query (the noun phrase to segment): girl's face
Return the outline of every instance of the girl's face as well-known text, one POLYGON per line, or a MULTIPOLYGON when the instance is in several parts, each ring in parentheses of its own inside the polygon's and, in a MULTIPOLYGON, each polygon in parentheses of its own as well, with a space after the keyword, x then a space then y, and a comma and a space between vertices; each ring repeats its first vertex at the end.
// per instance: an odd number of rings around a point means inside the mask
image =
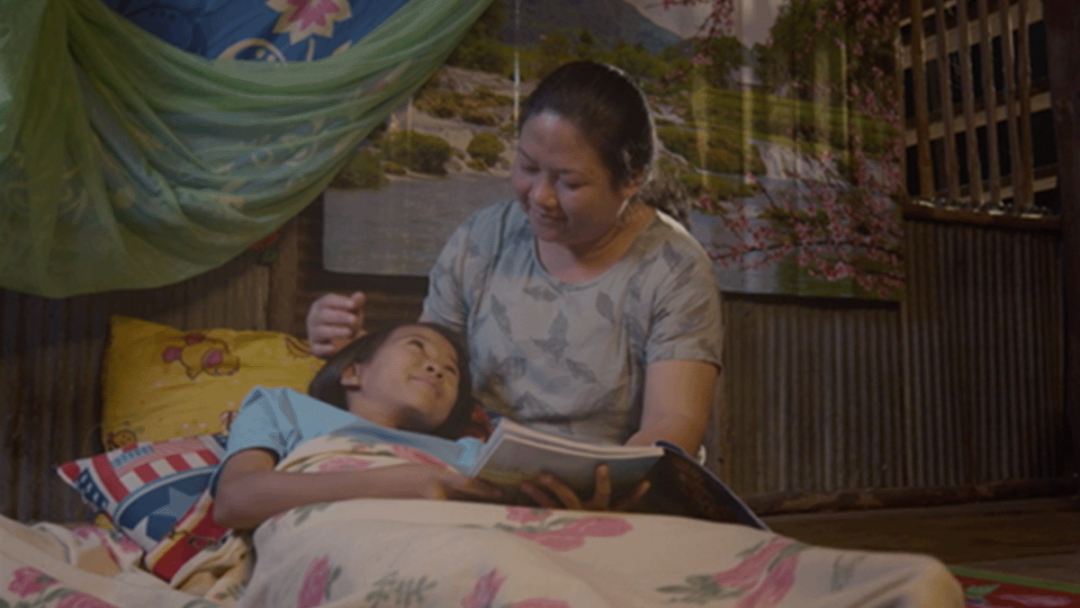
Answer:
POLYGON ((375 421, 397 428, 429 433, 448 418, 457 399, 458 376, 459 372, 456 351, 449 341, 436 331, 423 326, 405 326, 395 329, 367 363, 356 364, 342 376, 342 385, 354 390, 367 406, 359 413, 368 419, 383 418, 375 421))
POLYGON ((628 200, 638 189, 637 184, 613 187, 610 173, 595 149, 572 123, 549 111, 545 111, 530 118, 523 124, 512 170, 511 182, 518 199, 538 239, 570 246, 586 246, 597 241, 613 229, 628 200))

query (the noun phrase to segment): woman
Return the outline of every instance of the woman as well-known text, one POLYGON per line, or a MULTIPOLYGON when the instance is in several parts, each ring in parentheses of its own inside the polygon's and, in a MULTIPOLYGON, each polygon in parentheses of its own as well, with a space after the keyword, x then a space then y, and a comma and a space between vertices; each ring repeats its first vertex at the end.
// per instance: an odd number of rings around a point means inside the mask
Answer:
MULTIPOLYGON (((637 197, 648 177, 655 153, 655 130, 644 94, 617 68, 593 62, 574 62, 560 67, 541 81, 526 101, 519 122, 519 141, 510 179, 518 200, 500 203, 475 213, 452 234, 433 268, 421 319, 451 326, 468 337, 477 397, 485 407, 542 430, 607 443, 648 444, 664 439, 694 454, 701 446, 720 367, 721 325, 718 287, 706 252, 680 224, 637 197)), ((363 294, 328 295, 314 302, 307 317, 308 335, 315 353, 326 357, 363 325, 363 294)))

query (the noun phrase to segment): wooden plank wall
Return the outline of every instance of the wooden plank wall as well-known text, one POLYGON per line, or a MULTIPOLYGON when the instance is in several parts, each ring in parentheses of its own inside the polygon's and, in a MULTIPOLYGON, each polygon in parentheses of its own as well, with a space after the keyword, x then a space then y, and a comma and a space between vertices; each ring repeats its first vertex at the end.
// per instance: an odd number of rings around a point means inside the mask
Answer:
MULTIPOLYGON (((907 221, 910 289, 905 304, 725 295, 727 380, 710 439, 710 465, 763 512, 970 500, 1021 493, 1043 495, 1068 491, 1071 468, 1062 407, 1063 362, 1058 247, 1056 234, 907 221)), ((0 440, 0 513, 23 520, 66 520, 82 514, 74 494, 56 480, 51 468, 65 460, 99 452, 100 396, 96 382, 110 314, 127 314, 187 329, 225 327, 303 332, 303 316, 311 299, 328 290, 369 292, 371 324, 418 315, 426 283, 422 278, 335 276, 320 269, 321 205, 315 204, 286 228, 279 262, 271 268, 240 259, 202 277, 160 289, 49 300, 0 290, 0 418, 6 431, 0 440)))
POLYGON ((182 283, 157 289, 82 296, 59 300, 34 297, 0 289, 0 423, 4 430, 0 438, 0 513, 20 519, 69 520, 81 511, 75 493, 60 483, 51 469, 67 460, 100 452, 99 424, 101 416, 101 398, 98 380, 110 315, 122 314, 189 329, 220 327, 261 330, 269 325, 271 269, 239 258, 214 271, 182 283))

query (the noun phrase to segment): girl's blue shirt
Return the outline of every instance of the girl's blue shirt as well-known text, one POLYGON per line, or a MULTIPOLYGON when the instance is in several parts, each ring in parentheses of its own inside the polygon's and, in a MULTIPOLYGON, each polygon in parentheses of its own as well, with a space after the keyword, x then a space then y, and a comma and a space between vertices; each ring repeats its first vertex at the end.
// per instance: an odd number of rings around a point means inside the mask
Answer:
POLYGON ((234 454, 247 449, 264 449, 274 454, 278 462, 287 456, 304 441, 317 437, 331 434, 364 440, 401 445, 420 450, 445 462, 462 473, 476 461, 483 443, 472 436, 451 440, 432 435, 390 428, 369 421, 352 413, 288 388, 272 388, 256 387, 246 396, 230 429, 225 457, 211 480, 212 493, 216 492, 217 480, 224 463, 234 454))

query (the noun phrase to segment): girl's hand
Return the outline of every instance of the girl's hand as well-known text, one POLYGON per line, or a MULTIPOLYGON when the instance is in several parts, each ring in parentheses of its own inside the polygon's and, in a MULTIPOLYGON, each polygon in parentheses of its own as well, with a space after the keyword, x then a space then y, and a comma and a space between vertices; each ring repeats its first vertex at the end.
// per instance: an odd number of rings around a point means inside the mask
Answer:
POLYGON ((613 511, 625 511, 636 505, 649 490, 651 483, 646 479, 637 484, 631 492, 614 504, 611 504, 611 494, 610 471, 607 465, 599 465, 596 470, 594 495, 585 502, 567 485, 555 476, 547 473, 542 474, 536 483, 525 482, 519 488, 539 505, 544 508, 558 508, 574 510, 613 511))
POLYGON ((325 294, 313 302, 306 317, 307 337, 313 353, 320 358, 329 358, 350 342, 366 333, 363 328, 365 296, 362 292, 355 292, 348 296, 332 293, 325 294))
POLYGON ((418 464, 405 464, 392 467, 399 482, 408 489, 407 493, 417 498, 440 500, 474 500, 493 501, 502 498, 502 491, 494 486, 482 481, 436 465, 418 464))

